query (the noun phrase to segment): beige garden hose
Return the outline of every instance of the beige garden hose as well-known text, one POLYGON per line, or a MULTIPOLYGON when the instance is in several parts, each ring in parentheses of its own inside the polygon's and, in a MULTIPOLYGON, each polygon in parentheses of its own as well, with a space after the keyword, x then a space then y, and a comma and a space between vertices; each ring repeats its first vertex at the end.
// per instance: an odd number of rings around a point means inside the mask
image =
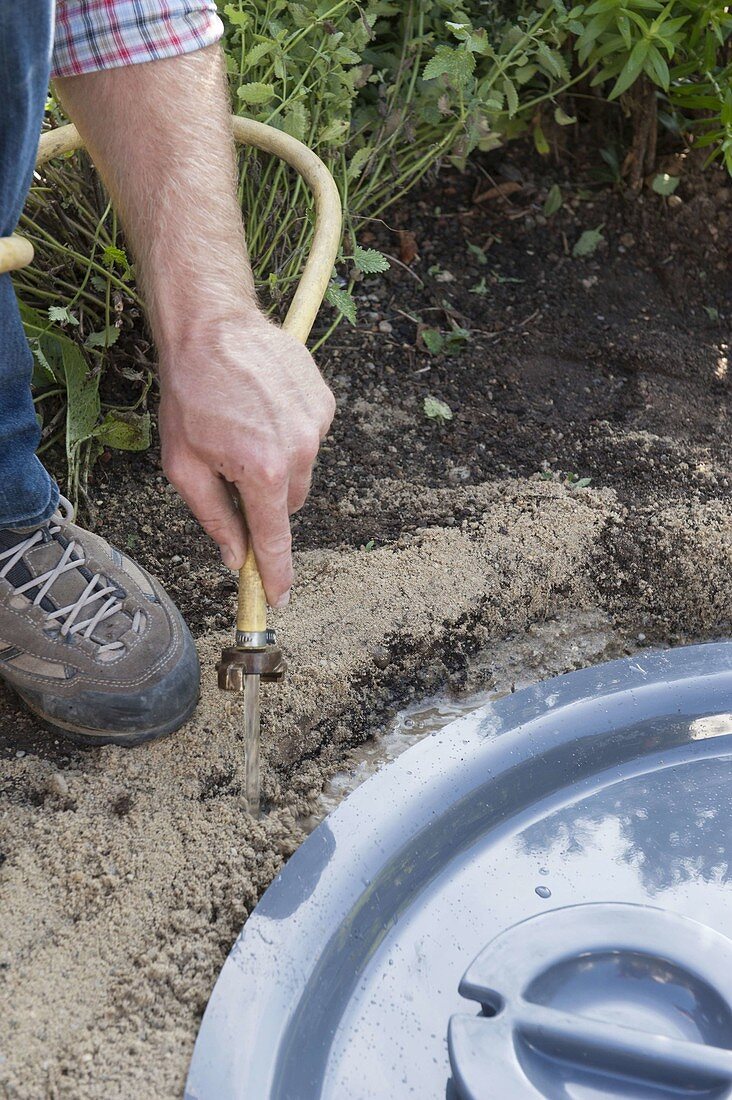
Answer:
MULTIPOLYGON (((282 327, 304 344, 307 339, 321 304, 333 270, 342 232, 342 218, 340 196, 333 178, 321 160, 304 144, 282 131, 249 119, 233 116, 232 125, 234 139, 239 143, 253 146, 282 159, 300 174, 312 191, 316 214, 313 242, 304 270, 282 327)), ((237 642, 243 636, 262 636, 266 630, 266 601, 253 550, 250 542, 246 561, 240 572, 237 620, 237 642)), ((54 157, 74 151, 84 145, 76 126, 67 125, 41 135, 36 162, 37 167, 54 157)), ((19 235, 0 239, 0 274, 27 266, 33 259, 33 245, 19 235)))

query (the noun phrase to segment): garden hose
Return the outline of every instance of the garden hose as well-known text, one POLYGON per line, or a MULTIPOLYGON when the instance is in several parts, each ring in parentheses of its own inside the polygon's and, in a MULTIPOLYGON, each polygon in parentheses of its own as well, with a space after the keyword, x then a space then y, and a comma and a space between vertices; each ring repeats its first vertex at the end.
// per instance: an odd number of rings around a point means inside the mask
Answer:
MULTIPOLYGON (((321 160, 304 144, 282 131, 249 119, 233 116, 232 125, 235 142, 252 146, 282 159, 300 174, 312 191, 316 215, 312 246, 301 278, 282 327, 304 344, 310 332, 330 280, 342 234, 342 220, 340 196, 334 180, 321 160)), ((245 563, 240 571, 235 647, 224 650, 218 669, 219 686, 231 690, 243 690, 247 679, 251 688, 246 709, 250 712, 250 700, 257 696, 260 676, 271 680, 280 679, 285 667, 273 631, 266 629, 267 604, 250 539, 245 563)), ((84 146, 76 126, 66 125, 41 134, 36 164, 40 166, 51 158, 72 152, 84 146)), ((0 273, 21 268, 31 262, 33 255, 32 243, 21 237, 0 238, 0 273)), ((258 807, 259 793, 247 790, 248 801, 258 807)))
POLYGON ((34 256, 34 250, 30 241, 18 235, 13 235, 9 237, 0 238, 0 274, 18 270, 30 264, 34 256))

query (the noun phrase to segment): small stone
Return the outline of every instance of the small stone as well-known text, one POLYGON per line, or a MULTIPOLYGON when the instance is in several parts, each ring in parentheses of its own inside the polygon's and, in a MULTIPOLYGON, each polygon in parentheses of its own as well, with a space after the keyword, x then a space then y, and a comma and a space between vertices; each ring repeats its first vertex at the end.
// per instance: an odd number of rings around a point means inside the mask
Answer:
POLYGON ((380 332, 387 334, 392 333, 393 329, 392 324, 388 321, 384 320, 379 323, 378 327, 380 332))
POLYGON ((68 783, 64 776, 60 773, 56 772, 50 777, 49 784, 49 788, 52 793, 57 795, 62 798, 66 799, 69 795, 69 788, 68 783))
POLYGON ((176 564, 180 564, 182 561, 182 557, 179 555, 173 555, 171 558, 171 564, 175 565, 176 564))
POLYGON ((680 195, 673 194, 668 197, 667 202, 669 207, 675 209, 681 207, 683 204, 683 200, 680 195))
POLYGON ((390 656, 388 648, 383 645, 376 645, 371 650, 371 656, 374 663, 379 669, 384 670, 390 665, 390 656))
POLYGON ((16 758, 20 759, 26 756, 26 752, 23 750, 17 750, 15 754, 16 758))
POLYGON ((635 239, 632 233, 627 232, 622 234, 620 238, 620 242, 624 247, 629 248, 633 247, 635 244, 635 239))
POLYGON ((455 484, 462 482, 468 481, 472 475, 468 466, 456 466, 448 470, 447 474, 447 478, 450 483, 455 484))

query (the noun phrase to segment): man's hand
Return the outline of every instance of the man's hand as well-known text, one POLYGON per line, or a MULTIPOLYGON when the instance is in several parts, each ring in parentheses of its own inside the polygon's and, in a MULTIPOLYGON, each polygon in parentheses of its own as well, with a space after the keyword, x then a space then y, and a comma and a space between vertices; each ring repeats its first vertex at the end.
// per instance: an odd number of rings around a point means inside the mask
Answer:
POLYGON ((233 502, 235 493, 241 497, 268 601, 274 605, 285 603, 292 578, 288 514, 302 506, 308 491, 313 460, 333 415, 334 400, 306 349, 264 319, 256 301, 236 193, 236 173, 224 66, 220 48, 210 47, 185 55, 56 81, 61 101, 82 135, 125 223, 159 356, 161 375, 160 424, 165 472, 207 530, 219 543, 225 563, 234 569, 243 563, 245 550, 244 526, 233 502))
POLYGON ((231 493, 236 492, 242 502, 266 594, 273 607, 286 604, 292 580, 290 514, 301 508, 309 492, 312 467, 321 441, 330 426, 335 407, 334 399, 307 350, 297 341, 256 314, 237 322, 226 322, 206 340, 192 347, 189 341, 178 362, 160 362, 165 380, 160 410, 160 426, 164 472, 213 539, 219 544, 224 563, 233 570, 242 566, 246 550, 244 525, 231 493))

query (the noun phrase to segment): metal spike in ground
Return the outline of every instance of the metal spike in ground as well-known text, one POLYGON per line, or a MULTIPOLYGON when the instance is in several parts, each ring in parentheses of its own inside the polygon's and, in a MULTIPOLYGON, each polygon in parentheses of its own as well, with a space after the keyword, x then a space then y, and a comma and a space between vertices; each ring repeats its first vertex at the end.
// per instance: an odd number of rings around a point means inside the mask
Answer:
POLYGON ((259 815, 261 800, 260 754, 260 675, 246 675, 244 713, 245 782, 245 795, 249 811, 254 816, 259 815))

